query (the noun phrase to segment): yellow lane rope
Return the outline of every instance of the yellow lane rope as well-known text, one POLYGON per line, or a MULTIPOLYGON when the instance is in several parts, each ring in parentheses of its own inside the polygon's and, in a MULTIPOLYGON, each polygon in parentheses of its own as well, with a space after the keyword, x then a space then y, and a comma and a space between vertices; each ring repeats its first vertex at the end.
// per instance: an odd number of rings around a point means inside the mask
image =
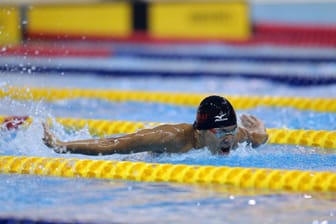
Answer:
MULTIPOLYGON (((177 93, 165 92, 134 91, 118 90, 100 90, 78 89, 37 88, 26 88, 9 86, 0 89, 0 97, 10 97, 17 100, 43 100, 50 101, 70 99, 81 98, 86 98, 107 100, 114 101, 131 101, 152 102, 172 104, 187 106, 197 106, 203 98, 207 96, 206 94, 177 93)), ((261 96, 226 96, 232 103, 236 109, 247 109, 260 106, 275 107, 292 107, 297 109, 330 112, 336 112, 336 98, 315 98, 293 97, 261 96)))
MULTIPOLYGON (((306 130, 278 129, 273 129, 266 129, 269 136, 268 144, 289 144, 323 148, 332 149, 336 149, 336 131, 318 130, 306 130)), ((81 129, 87 127, 91 135, 103 136, 107 135, 120 134, 132 133, 138 130, 145 128, 153 127, 158 125, 161 123, 151 122, 145 122, 123 121, 84 119, 66 118, 56 118, 57 122, 68 128, 81 129)), ((0 116, 0 124, 4 120, 5 116, 0 116)), ((29 124, 31 121, 31 117, 28 120, 29 124)))
MULTIPOLYGON (((297 130, 287 129, 275 129, 266 129, 269 136, 268 144, 289 144, 307 146, 325 148, 332 149, 336 149, 336 131, 318 130, 305 130, 301 129, 297 130)), ((58 118, 55 120, 64 126, 69 127, 73 127, 79 129, 86 127, 88 128, 91 134, 100 136, 117 134, 124 133, 131 133, 144 128, 156 126, 160 123, 150 122, 115 121, 101 120, 87 120, 83 119, 63 118, 58 118)))
POLYGON ((112 161, 57 158, 23 157, 7 156, 0 156, 0 173, 7 174, 30 174, 51 176, 70 177, 96 178, 119 179, 134 181, 163 182, 198 183, 221 184, 243 188, 249 188, 294 191, 315 191, 336 192, 336 173, 330 172, 303 171, 295 170, 284 170, 252 168, 213 166, 200 166, 176 164, 157 164, 141 162, 112 161))

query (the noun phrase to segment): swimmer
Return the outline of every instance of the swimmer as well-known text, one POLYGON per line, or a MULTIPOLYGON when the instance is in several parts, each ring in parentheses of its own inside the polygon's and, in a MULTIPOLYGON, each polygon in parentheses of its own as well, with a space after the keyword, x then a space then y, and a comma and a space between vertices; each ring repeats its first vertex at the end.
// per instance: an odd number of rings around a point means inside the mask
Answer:
POLYGON ((143 129, 137 132, 119 137, 114 137, 63 142, 56 138, 50 131, 46 124, 43 124, 44 130, 43 142, 57 153, 77 153, 89 155, 126 154, 142 152, 146 151, 160 153, 166 152, 169 153, 182 153, 194 149, 208 148, 214 154, 227 154, 233 149, 237 148, 239 143, 245 142, 249 144, 254 148, 266 142, 268 138, 265 127, 262 121, 251 115, 243 115, 240 117, 241 125, 237 125, 237 117, 234 109, 228 100, 220 96, 208 96, 199 105, 195 122, 192 124, 183 123, 179 124, 165 124, 149 129, 143 129))
POLYGON ((10 130, 16 130, 22 126, 29 118, 28 116, 10 116, 5 118, 1 124, 0 129, 1 131, 10 130))

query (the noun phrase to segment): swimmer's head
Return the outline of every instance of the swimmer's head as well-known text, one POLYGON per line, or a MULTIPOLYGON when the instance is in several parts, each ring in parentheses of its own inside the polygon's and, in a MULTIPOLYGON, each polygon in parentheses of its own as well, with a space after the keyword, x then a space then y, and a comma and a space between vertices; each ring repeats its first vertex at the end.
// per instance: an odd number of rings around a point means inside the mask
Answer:
POLYGON ((194 127, 199 130, 208 130, 214 128, 219 128, 237 125, 237 120, 235 111, 229 101, 224 98, 220 96, 213 95, 205 98, 200 104, 197 111, 197 115, 196 120, 194 123, 194 127))
POLYGON ((196 120, 194 123, 194 128, 201 131, 202 135, 205 137, 204 142, 211 152, 216 154, 219 153, 223 154, 228 154, 232 148, 234 144, 237 131, 237 121, 236 114, 232 106, 229 101, 222 97, 218 96, 209 96, 202 101, 198 107, 196 120))

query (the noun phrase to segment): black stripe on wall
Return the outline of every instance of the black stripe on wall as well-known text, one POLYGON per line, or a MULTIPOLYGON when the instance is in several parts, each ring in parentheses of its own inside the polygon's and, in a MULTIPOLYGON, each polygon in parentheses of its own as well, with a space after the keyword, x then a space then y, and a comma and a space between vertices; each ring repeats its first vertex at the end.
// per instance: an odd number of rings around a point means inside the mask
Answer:
POLYGON ((147 31, 148 23, 148 19, 147 14, 148 4, 147 2, 137 1, 132 3, 133 13, 133 30, 136 31, 147 31))

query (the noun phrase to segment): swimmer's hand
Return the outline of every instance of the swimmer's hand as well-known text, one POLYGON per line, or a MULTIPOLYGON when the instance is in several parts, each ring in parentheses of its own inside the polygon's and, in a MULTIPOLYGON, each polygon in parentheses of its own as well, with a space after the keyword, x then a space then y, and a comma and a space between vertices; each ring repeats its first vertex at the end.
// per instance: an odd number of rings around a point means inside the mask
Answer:
POLYGON ((49 148, 53 148, 54 151, 58 153, 65 153, 66 151, 65 146, 63 146, 62 142, 57 139, 51 132, 48 125, 46 123, 42 123, 44 131, 44 135, 42 139, 45 145, 49 147, 49 148))
POLYGON ((266 129, 263 122, 257 118, 251 115, 245 115, 245 114, 240 117, 241 123, 244 129, 248 132, 248 136, 249 140, 252 144, 252 147, 256 147, 266 142, 268 138, 268 133, 267 135, 266 129))

